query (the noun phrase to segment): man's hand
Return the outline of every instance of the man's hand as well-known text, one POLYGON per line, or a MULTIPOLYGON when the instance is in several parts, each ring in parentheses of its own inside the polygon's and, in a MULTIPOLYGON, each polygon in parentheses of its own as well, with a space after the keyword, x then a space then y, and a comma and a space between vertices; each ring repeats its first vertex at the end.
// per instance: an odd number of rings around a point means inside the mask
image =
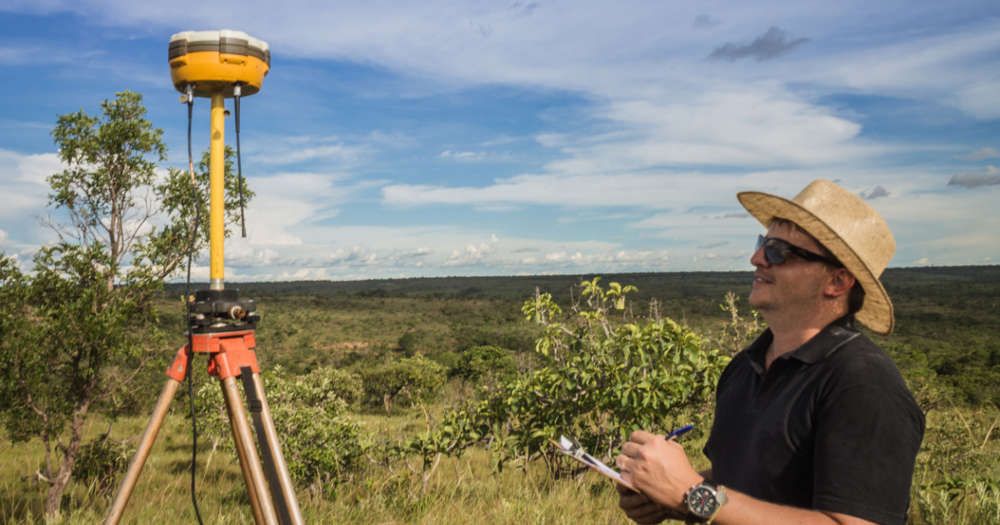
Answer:
POLYGON ((685 520, 685 515, 672 510, 661 507, 643 495, 635 492, 624 486, 616 483, 615 485, 620 497, 619 502, 619 506, 625 513, 627 517, 641 525, 645 525, 658 524, 667 519, 681 520, 685 520))
POLYGON ((616 463, 620 470, 623 479, 642 492, 647 499, 663 508, 671 509, 679 513, 686 511, 686 505, 683 499, 686 492, 704 479, 692 467, 682 447, 672 439, 667 441, 662 437, 647 432, 637 431, 630 436, 630 441, 624 444, 621 455, 616 458, 616 463))

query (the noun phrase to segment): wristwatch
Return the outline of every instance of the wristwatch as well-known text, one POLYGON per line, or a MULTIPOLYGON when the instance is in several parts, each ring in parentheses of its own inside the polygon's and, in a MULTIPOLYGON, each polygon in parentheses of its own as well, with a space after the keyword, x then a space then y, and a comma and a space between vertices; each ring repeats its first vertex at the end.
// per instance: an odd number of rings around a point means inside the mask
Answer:
POLYGON ((728 500, 723 486, 718 486, 706 480, 692 487, 685 495, 685 501, 687 506, 689 519, 697 523, 703 523, 710 524, 719 510, 728 500))

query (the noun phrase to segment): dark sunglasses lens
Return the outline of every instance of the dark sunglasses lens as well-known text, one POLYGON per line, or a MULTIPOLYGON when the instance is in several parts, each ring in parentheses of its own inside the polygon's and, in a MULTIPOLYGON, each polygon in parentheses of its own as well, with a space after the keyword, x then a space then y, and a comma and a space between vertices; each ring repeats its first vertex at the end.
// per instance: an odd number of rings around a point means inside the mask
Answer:
POLYGON ((773 265, 780 265, 785 263, 787 251, 785 251, 773 246, 765 246, 765 255, 769 263, 773 265))
POLYGON ((759 236, 757 247, 763 246, 764 250, 765 256, 769 264, 776 265, 784 264, 790 251, 787 244, 777 239, 767 238, 759 236))

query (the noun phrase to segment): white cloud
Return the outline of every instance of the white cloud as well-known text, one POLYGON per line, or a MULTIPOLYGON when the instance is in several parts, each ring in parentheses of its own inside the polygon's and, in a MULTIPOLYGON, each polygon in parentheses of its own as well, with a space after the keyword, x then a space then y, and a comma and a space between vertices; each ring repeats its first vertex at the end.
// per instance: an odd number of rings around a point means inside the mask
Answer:
POLYGON ((652 250, 638 251, 617 250, 599 253, 585 254, 581 252, 569 253, 563 251, 548 253, 537 265, 544 267, 587 267, 596 266, 610 270, 619 270, 623 268, 638 270, 663 271, 667 270, 671 255, 668 251, 656 251, 652 250))
POLYGON ((984 20, 979 24, 949 33, 934 33, 924 37, 898 39, 881 46, 864 46, 853 52, 841 53, 836 57, 831 57, 809 71, 814 78, 835 85, 860 89, 870 93, 906 96, 953 105, 975 118, 990 119, 1000 117, 1000 103, 996 96, 1000 81, 990 71, 995 71, 995 54, 1000 45, 1000 22, 995 19, 984 20))
POLYGON ((993 78, 973 81, 970 85, 958 91, 954 104, 968 114, 982 120, 992 120, 1000 118, 1000 101, 996 95, 1000 90, 1000 79, 993 78))
POLYGON ((383 253, 373 251, 363 244, 359 244, 349 249, 345 248, 336 250, 323 261, 324 264, 333 267, 351 266, 356 267, 386 267, 397 268, 421 264, 424 257, 434 252, 427 248, 418 248, 413 250, 400 252, 396 250, 383 253))
POLYGON ((339 213, 338 206, 348 202, 360 192, 378 185, 379 181, 348 182, 346 174, 335 173, 281 173, 272 176, 256 177, 250 180, 250 184, 257 195, 247 211, 247 226, 250 244, 259 245, 295 245, 303 243, 303 224, 335 216, 339 213))
POLYGON ((462 161, 475 161, 482 160, 485 156, 485 152, 455 151, 447 150, 438 155, 438 158, 449 158, 462 161))
POLYGON ((416 138, 408 136, 398 132, 391 132, 387 133, 380 130, 374 130, 365 139, 368 143, 381 145, 396 149, 411 148, 420 146, 420 142, 416 138))
POLYGON ((36 65, 43 63, 65 62, 69 59, 64 56, 54 56, 42 49, 36 46, 4 46, 0 48, 0 66, 8 67, 13 66, 36 65))
POLYGON ((453 250, 450 256, 440 265, 443 267, 452 267, 479 266, 487 264, 491 255, 495 252, 499 244, 499 238, 493 233, 489 243, 481 243, 477 246, 473 245, 468 245, 463 251, 457 250, 453 250))
MULTIPOLYGON (((337 136, 325 137, 299 136, 297 137, 271 138, 259 138, 250 144, 247 152, 248 160, 265 165, 289 165, 309 162, 313 163, 320 162, 337 165, 342 167, 355 165, 372 152, 367 145, 351 145, 346 143, 337 136)), ((386 137, 380 136, 376 138, 384 143, 390 139, 386 137)))
POLYGON ((268 248, 258 250, 254 250, 248 243, 240 242, 235 242, 231 241, 226 243, 225 256, 225 262, 227 267, 243 268, 264 267, 280 264, 282 260, 278 252, 268 248))
POLYGON ((962 156, 956 155, 955 158, 968 161, 977 161, 991 158, 1000 157, 1000 153, 995 149, 991 147, 984 147, 966 156, 962 156))
POLYGON ((758 190, 774 187, 777 180, 786 188, 799 190, 815 178, 830 179, 832 175, 843 171, 832 168, 827 170, 780 170, 737 174, 690 171, 654 170, 621 174, 591 173, 580 174, 556 173, 542 175, 528 174, 497 180, 485 187, 439 187, 424 185, 390 184, 381 188, 383 203, 398 206, 418 206, 436 204, 465 205, 530 204, 576 208, 625 206, 650 209, 689 208, 694 205, 733 206, 734 217, 746 216, 734 197, 737 191, 753 189, 758 190))
POLYGON ((57 154, 46 154, 24 155, 8 150, 0 149, 0 186, 4 190, 0 196, 0 220, 16 219, 34 213, 43 213, 50 189, 46 181, 46 177, 60 172, 64 169, 57 154))
POLYGON ((862 127, 784 91, 783 87, 770 83, 712 87, 679 103, 669 91, 639 99, 612 102, 598 114, 635 134, 620 140, 607 140, 592 147, 574 147, 572 159, 554 165, 556 169, 582 169, 584 164, 593 166, 591 170, 641 169, 656 166, 698 165, 746 166, 816 165, 860 160, 889 151, 886 147, 854 142, 862 127))

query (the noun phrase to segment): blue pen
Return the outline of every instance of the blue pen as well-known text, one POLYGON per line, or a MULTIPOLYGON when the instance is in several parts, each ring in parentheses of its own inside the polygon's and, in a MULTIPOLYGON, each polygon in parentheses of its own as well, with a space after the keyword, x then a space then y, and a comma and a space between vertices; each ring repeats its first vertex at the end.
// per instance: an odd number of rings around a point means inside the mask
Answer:
POLYGON ((665 436, 666 441, 672 438, 677 438, 693 429, 693 425, 688 425, 677 429, 665 436))

